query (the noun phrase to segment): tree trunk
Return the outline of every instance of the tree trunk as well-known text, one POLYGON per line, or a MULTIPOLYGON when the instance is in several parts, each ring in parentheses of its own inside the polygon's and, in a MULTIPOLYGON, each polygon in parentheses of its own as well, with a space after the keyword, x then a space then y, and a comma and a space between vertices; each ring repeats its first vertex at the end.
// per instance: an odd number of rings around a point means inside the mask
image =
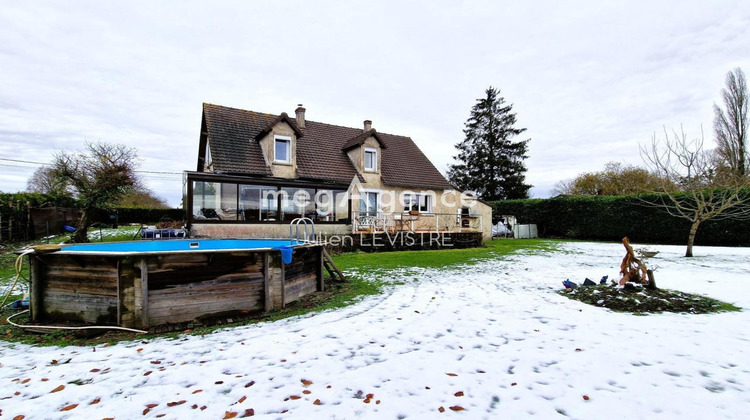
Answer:
POLYGON ((73 238, 73 242, 78 243, 83 243, 88 242, 87 230, 89 225, 89 217, 90 209, 84 208, 82 211, 81 217, 78 222, 76 228, 75 234, 73 238))
POLYGON ((697 220, 692 223, 688 240, 687 248, 685 256, 688 257, 693 257, 693 253, 692 251, 695 238, 698 228, 701 222, 700 220, 697 220))

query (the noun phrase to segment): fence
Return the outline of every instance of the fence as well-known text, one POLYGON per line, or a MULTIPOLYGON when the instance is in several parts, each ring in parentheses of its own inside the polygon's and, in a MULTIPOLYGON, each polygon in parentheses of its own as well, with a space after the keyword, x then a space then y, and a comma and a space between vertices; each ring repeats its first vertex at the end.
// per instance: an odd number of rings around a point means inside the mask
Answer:
POLYGON ((483 220, 481 215, 448 213, 425 213, 405 212, 399 213, 377 212, 362 212, 354 211, 352 223, 353 233, 364 232, 464 232, 482 231, 483 220))

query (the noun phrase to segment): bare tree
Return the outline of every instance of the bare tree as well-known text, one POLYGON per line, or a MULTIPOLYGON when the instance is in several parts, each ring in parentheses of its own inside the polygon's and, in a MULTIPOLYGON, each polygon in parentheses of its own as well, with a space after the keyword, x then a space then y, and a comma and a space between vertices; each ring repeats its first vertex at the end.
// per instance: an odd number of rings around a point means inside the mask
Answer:
POLYGON ((724 110, 714 103, 714 129, 717 142, 716 152, 728 169, 740 176, 746 176, 750 160, 747 153, 748 100, 750 100, 744 72, 738 67, 728 73, 726 77, 726 87, 721 90, 724 110))
POLYGON ((136 165, 136 153, 135 149, 122 145, 114 145, 100 142, 86 144, 86 153, 70 153, 60 152, 54 157, 53 169, 56 175, 66 180, 74 189, 78 200, 82 208, 82 215, 76 227, 76 233, 73 239, 76 242, 88 242, 87 229, 92 224, 91 216, 96 209, 106 208, 112 205, 124 194, 137 185, 137 179, 134 172, 136 165))
POLYGON ((54 168, 47 166, 39 166, 32 175, 27 182, 27 191, 35 193, 49 194, 61 196, 66 195, 72 195, 72 189, 66 180, 56 175, 54 168))
POLYGON ((692 257, 695 238, 700 224, 708 220, 735 219, 750 219, 750 195, 746 178, 718 176, 711 151, 705 151, 702 132, 699 138, 689 139, 681 128, 680 133, 673 130, 671 138, 665 127, 663 142, 654 133, 650 146, 640 146, 641 155, 651 171, 657 173, 663 181, 654 192, 660 193, 656 201, 641 199, 643 204, 661 209, 673 216, 689 220, 691 224, 685 257, 692 257))

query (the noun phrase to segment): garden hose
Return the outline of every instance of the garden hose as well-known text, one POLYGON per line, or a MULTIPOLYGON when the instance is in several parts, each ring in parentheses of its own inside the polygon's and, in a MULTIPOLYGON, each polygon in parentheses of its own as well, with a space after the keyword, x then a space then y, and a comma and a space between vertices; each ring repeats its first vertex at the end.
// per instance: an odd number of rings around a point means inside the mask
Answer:
POLYGON ((27 249, 20 254, 17 258, 14 265, 16 271, 16 275, 12 284, 8 290, 0 304, 0 308, 4 307, 7 300, 12 293, 19 279, 22 278, 28 282, 28 279, 22 276, 23 257, 34 252, 34 249, 27 249))
POLYGON ((19 315, 29 312, 29 310, 25 310, 7 317, 7 322, 13 326, 26 330, 27 329, 61 330, 88 330, 97 329, 116 330, 146 334, 148 331, 116 326, 94 326, 76 327, 54 326, 28 325, 23 325, 15 323, 11 319, 19 315))

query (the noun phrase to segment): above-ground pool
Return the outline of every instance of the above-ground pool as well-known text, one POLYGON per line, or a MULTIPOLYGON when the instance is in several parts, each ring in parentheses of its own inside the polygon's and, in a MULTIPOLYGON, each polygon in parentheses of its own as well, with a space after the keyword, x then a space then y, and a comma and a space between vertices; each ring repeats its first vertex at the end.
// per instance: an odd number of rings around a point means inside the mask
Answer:
POLYGON ((76 321, 92 324, 146 329, 160 325, 183 323, 202 318, 276 309, 324 287, 322 269, 323 246, 284 240, 205 239, 108 243, 69 245, 53 252, 38 251, 30 255, 31 269, 31 317, 36 322, 76 321))

